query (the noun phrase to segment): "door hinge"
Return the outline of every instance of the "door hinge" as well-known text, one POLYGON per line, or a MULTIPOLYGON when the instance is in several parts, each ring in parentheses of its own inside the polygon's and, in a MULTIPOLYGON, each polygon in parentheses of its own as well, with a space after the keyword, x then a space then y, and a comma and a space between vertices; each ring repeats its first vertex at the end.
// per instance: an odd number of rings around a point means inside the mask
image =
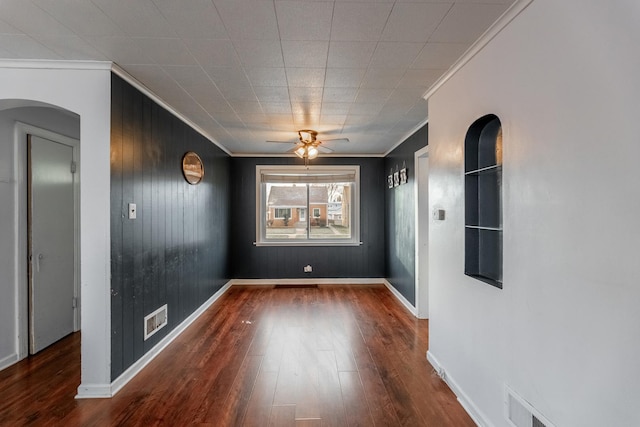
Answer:
POLYGON ((73 297, 75 298, 72 298, 72 308, 77 308, 78 304, 77 305, 78 301, 77 297, 73 297))
POLYGON ((70 169, 72 174, 75 173, 76 173, 76 163, 77 162, 73 161, 72 160, 70 169))

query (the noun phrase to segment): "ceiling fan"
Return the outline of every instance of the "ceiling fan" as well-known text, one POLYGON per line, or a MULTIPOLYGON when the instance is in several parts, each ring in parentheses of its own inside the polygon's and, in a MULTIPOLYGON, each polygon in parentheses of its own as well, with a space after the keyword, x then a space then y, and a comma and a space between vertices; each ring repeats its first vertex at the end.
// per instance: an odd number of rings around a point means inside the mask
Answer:
POLYGON ((318 131, 307 129, 297 130, 299 141, 268 141, 266 142, 281 143, 293 143, 297 145, 290 151, 294 153, 305 161, 305 166, 308 165, 308 161, 316 158, 320 152, 329 153, 334 151, 326 146, 322 146, 323 142, 349 142, 349 138, 343 138, 325 139, 321 141, 317 139, 318 131))

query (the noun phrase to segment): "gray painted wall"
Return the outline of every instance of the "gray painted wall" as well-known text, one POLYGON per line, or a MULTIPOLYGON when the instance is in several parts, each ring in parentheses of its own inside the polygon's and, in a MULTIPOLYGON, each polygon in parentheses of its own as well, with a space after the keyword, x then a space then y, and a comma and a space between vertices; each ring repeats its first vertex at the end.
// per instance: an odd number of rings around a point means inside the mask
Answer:
POLYGON ((391 189, 385 188, 385 262, 386 278, 409 302, 415 306, 415 203, 414 188, 415 184, 414 153, 427 145, 428 141, 428 126, 425 125, 385 157, 385 174, 388 175, 406 166, 408 177, 407 183, 391 189))
POLYGON ((360 220, 362 245, 343 247, 257 247, 253 244, 256 239, 256 189, 255 166, 274 164, 302 164, 298 158, 232 158, 231 209, 233 213, 231 221, 231 277, 246 279, 301 278, 377 278, 384 277, 384 185, 383 158, 318 158, 312 162, 319 165, 360 165, 361 195, 361 205, 360 220), (313 268, 313 273, 304 273, 302 267, 310 263, 313 268))

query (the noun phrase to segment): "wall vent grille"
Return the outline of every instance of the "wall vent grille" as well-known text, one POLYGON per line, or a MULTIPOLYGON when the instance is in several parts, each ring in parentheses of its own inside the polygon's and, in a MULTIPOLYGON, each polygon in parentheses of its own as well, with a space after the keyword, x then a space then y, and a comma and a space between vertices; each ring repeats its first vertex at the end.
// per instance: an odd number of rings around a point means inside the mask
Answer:
POLYGON ((545 418, 520 396, 507 386, 505 386, 506 393, 505 406, 505 414, 507 419, 513 427, 554 427, 552 423, 545 418))
POLYGON ((168 319, 167 305, 165 305, 156 310, 144 318, 144 340, 146 340, 157 332, 162 328, 167 325, 168 319))

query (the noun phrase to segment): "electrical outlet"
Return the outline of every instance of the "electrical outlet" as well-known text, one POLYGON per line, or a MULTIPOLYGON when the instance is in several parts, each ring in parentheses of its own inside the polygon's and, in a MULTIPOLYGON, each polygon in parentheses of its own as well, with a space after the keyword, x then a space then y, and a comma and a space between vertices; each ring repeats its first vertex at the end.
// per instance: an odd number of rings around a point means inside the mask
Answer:
POLYGON ((312 272, 312 266, 310 265, 306 265, 308 266, 303 267, 303 271, 306 273, 308 273, 312 272))
POLYGON ((136 219, 137 217, 137 208, 135 203, 129 203, 128 206, 128 215, 129 219, 136 219))

